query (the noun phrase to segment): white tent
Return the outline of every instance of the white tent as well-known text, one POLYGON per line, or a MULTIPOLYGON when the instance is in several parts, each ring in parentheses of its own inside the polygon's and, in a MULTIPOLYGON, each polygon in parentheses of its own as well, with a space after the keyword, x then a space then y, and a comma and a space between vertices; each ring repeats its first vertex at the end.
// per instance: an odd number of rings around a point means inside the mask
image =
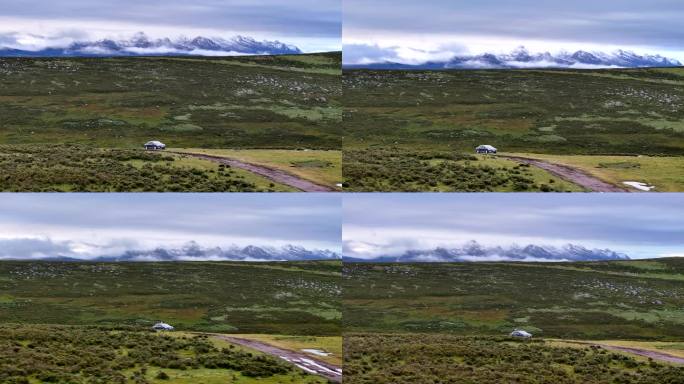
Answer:
POLYGON ((163 143, 159 141, 154 140, 148 142, 144 145, 145 149, 152 150, 161 150, 166 148, 166 145, 163 143))
POLYGON ((174 327, 166 323, 162 322, 157 322, 152 328, 152 329, 160 331, 173 331, 174 329, 174 327))
POLYGON ((476 148, 476 153, 497 153, 497 148, 494 147, 490 145, 481 145, 477 147, 476 148))
POLYGON ((514 330, 510 335, 511 337, 524 338, 531 338, 532 336, 532 334, 523 330, 514 330))

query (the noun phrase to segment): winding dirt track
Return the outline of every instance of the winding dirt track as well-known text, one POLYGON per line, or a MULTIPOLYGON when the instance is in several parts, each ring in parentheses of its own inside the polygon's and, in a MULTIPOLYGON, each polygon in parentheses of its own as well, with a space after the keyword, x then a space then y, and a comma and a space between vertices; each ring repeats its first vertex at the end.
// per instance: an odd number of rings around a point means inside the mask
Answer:
POLYGON ((557 164, 541 160, 515 156, 499 155, 498 157, 534 166, 547 171, 565 180, 580 186, 592 192, 628 192, 627 190, 601 180, 579 169, 564 165, 557 164))
POLYGON ((237 160, 232 158, 210 155, 183 152, 169 151, 171 153, 193 157, 231 166, 232 167, 243 169, 255 174, 262 176, 277 183, 284 184, 304 192, 331 192, 335 189, 314 183, 287 172, 280 170, 237 160))
POLYGON ((235 344, 250 348, 276 357, 291 363, 308 373, 324 377, 335 382, 342 382, 342 368, 313 358, 306 354, 280 348, 264 343, 252 340, 221 335, 212 335, 212 336, 229 342, 235 344))
POLYGON ((646 349, 630 347, 625 347, 605 344, 585 341, 571 341, 571 343, 576 344, 592 346, 597 346, 609 350, 628 353, 646 357, 661 361, 673 363, 684 364, 684 358, 661 352, 646 349))
POLYGON ((651 358, 657 360, 673 363, 684 364, 684 358, 679 357, 664 353, 648 350, 643 349, 626 347, 614 346, 602 344, 595 344, 605 349, 629 353, 651 358))

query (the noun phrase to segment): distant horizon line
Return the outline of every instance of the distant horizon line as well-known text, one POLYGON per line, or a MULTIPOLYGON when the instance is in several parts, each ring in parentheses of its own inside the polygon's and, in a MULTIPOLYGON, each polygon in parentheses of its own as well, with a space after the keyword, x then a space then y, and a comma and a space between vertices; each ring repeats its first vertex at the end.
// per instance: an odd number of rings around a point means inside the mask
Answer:
POLYGON ((21 59, 27 59, 31 58, 36 59, 52 59, 75 58, 89 58, 93 59, 102 58, 172 58, 180 57, 213 58, 219 58, 223 59, 232 58, 261 57, 274 56, 296 56, 317 55, 341 53, 343 52, 340 50, 334 50, 330 51, 316 51, 296 53, 268 54, 249 54, 225 56, 218 55, 214 56, 208 55, 186 54, 166 54, 126 55, 73 55, 51 56, 42 56, 38 55, 34 56, 18 56, 0 55, 0 58, 6 59, 10 58, 21 59))
POLYGON ((485 260, 481 261, 469 260, 447 261, 378 261, 383 258, 375 258, 369 259, 349 257, 343 256, 341 260, 345 263, 356 264, 486 264, 508 264, 512 263, 521 264, 564 264, 618 262, 634 262, 660 260, 684 258, 684 254, 680 256, 661 256, 646 258, 613 259, 591 260, 554 260, 536 261, 514 260, 485 260))

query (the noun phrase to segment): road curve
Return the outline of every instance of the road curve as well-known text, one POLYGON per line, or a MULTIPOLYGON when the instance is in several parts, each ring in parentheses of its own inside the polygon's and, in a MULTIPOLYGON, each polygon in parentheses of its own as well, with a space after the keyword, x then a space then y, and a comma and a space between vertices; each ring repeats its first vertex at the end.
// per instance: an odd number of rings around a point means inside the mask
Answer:
POLYGON ((243 169, 255 174, 262 176, 277 183, 283 184, 304 192, 334 192, 333 188, 317 184, 294 175, 285 171, 245 162, 226 157, 185 152, 169 151, 171 153, 193 157, 231 166, 232 167, 243 169))
POLYGON ((684 364, 684 358, 675 356, 668 354, 660 352, 648 350, 637 348, 628 347, 614 346, 602 344, 594 344, 608 350, 612 350, 616 351, 625 352, 642 356, 666 362, 673 363, 684 364))
POLYGON ((223 335, 212 334, 211 336, 239 345, 253 349, 273 356, 289 362, 293 364, 307 373, 324 377, 334 382, 342 382, 342 368, 319 360, 302 353, 279 348, 268 344, 257 341, 223 335))
POLYGON ((525 164, 528 164, 547 171, 569 182, 573 183, 593 192, 628 192, 627 190, 599 179, 591 175, 580 169, 564 165, 549 162, 542 160, 517 156, 499 155, 498 157, 514 161, 525 164))

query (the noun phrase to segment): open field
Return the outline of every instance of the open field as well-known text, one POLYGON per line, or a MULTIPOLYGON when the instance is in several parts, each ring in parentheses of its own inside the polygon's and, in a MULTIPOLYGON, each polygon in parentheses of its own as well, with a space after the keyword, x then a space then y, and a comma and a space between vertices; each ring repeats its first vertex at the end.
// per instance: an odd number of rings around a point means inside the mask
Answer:
POLYGON ((230 158, 249 163, 263 166, 284 171, 318 184, 336 189, 338 184, 342 183, 342 155, 341 151, 309 150, 302 151, 282 150, 234 150, 222 149, 174 148, 168 150, 178 152, 203 154, 230 158))
POLYGON ((584 262, 574 263, 502 263, 388 264, 344 263, 344 275, 345 383, 432 383, 436 381, 465 383, 500 382, 533 383, 683 383, 684 365, 674 363, 660 355, 682 356, 683 327, 684 259, 658 259, 645 261, 584 262), (527 330, 535 336, 525 341, 507 337, 514 328, 527 330), (630 352, 630 347, 654 358, 630 352))
POLYGON ((234 263, 224 262, 168 263, 88 263, 66 262, 5 262, 0 262, 0 323, 119 326, 130 326, 147 329, 157 320, 168 322, 179 330, 224 333, 258 333, 311 336, 338 336, 341 331, 341 282, 339 262, 234 263))
POLYGON ((277 347, 293 351, 314 350, 322 352, 330 355, 326 356, 309 352, 307 354, 318 359, 335 365, 342 366, 342 338, 339 336, 301 336, 283 335, 261 334, 236 334, 231 336, 262 342, 277 347))
POLYGON ((526 384, 549 383, 573 384, 586 383, 594 384, 611 383, 656 384, 684 382, 684 365, 673 365, 590 346, 561 346, 541 340, 522 341, 502 337, 462 336, 435 334, 350 334, 345 336, 345 383, 359 384, 384 383, 400 384, 405 383, 517 383, 526 384))
MULTIPOLYGON (((526 153, 552 155, 615 156, 668 156, 677 164, 684 153, 684 68, 668 69, 590 70, 420 71, 384 71, 354 70, 344 71, 345 182, 362 190, 367 186, 384 190, 399 190, 391 178, 411 178, 413 167, 404 165, 417 162, 411 153, 422 152, 424 160, 440 160, 446 152, 457 157, 472 153, 479 144, 490 144, 507 153, 526 153), (377 162, 382 162, 390 171, 388 178, 377 172, 377 162), (352 164, 353 172, 347 173, 347 161, 352 164), (367 176, 365 180, 358 180, 359 174, 367 176)), ((481 179, 487 187, 479 190, 499 190, 497 181, 502 175, 498 173, 481 179)), ((405 187, 420 190, 435 190, 433 185, 420 184, 405 187)), ((458 188, 446 190, 471 190, 465 182, 458 188)), ((679 186, 680 180, 668 184, 679 186)), ((646 171, 636 174, 645 178, 646 171)))
POLYGON ((684 259, 669 259, 567 263, 460 263, 438 264, 344 264, 344 330, 355 332, 434 332, 464 335, 506 335, 516 328, 527 330, 537 336, 568 339, 595 340, 642 340, 681 341, 684 337, 684 259))
POLYGON ((188 57, 31 59, 27 58, 0 58, 0 144, 82 144, 104 148, 139 148, 148 140, 157 139, 173 147, 311 149, 340 149, 341 142, 340 111, 341 84, 339 78, 340 53, 307 56, 211 58, 188 57))
POLYGON ((0 325, 0 380, 4 383, 91 383, 148 384, 169 383, 181 384, 202 383, 208 384, 239 383, 243 384, 260 383, 327 383, 324 379, 308 374, 276 358, 204 336, 169 334, 162 334, 131 328, 112 329, 88 326, 0 325))
POLYGON ((405 192, 478 192, 482 191, 501 192, 566 192, 584 191, 581 187, 563 180, 543 170, 508 160, 486 155, 462 155, 446 152, 413 151, 395 148, 390 149, 344 150, 344 190, 355 192, 390 191, 405 192))
POLYGON ((4 383, 217 383, 328 383, 327 379, 303 368, 317 360, 340 366, 342 353, 341 342, 340 263, 336 261, 264 263, 235 262, 131 263, 47 262, 2 261, 0 267, 0 380, 4 383), (231 341, 231 337, 261 342, 288 350, 274 355, 255 347, 231 341), (156 321, 164 321, 176 327, 176 331, 157 333, 150 331, 156 321), (333 353, 322 357, 316 353, 333 353))
POLYGON ((333 178, 339 184, 341 176, 332 177, 336 165, 315 157, 300 163, 297 150, 321 150, 340 151, 342 138, 341 111, 340 52, 323 54, 279 56, 214 58, 190 57, 76 58, 0 58, 0 171, 5 177, 2 189, 9 191, 155 191, 212 192, 293 191, 298 189, 260 176, 248 171, 233 170, 228 177, 213 163, 184 159, 164 168, 150 156, 136 155, 135 163, 121 162, 109 156, 114 150, 140 150, 148 140, 159 140, 172 147, 247 149, 275 150, 273 157, 295 164, 294 168, 312 168, 302 173, 329 184, 333 178), (87 160, 79 154, 65 153, 71 150, 90 153, 87 160), (186 173, 179 170, 180 163, 185 163, 186 173), (8 164, 7 156, 14 157, 8 164))
POLYGON ((634 181, 655 187, 653 191, 666 192, 684 191, 684 157, 660 156, 627 156, 575 155, 554 155, 525 153, 523 154, 509 154, 515 156, 519 156, 549 161, 558 164, 566 165, 580 169, 600 179, 615 185, 624 187, 623 181, 634 181))
POLYGON ((19 145, 0 145, 0 190, 16 192, 142 192, 146 191, 167 192, 220 192, 295 191, 295 189, 272 181, 244 170, 217 164, 204 160, 185 157, 169 153, 153 152, 129 149, 102 149, 71 145, 45 146, 19 145))

